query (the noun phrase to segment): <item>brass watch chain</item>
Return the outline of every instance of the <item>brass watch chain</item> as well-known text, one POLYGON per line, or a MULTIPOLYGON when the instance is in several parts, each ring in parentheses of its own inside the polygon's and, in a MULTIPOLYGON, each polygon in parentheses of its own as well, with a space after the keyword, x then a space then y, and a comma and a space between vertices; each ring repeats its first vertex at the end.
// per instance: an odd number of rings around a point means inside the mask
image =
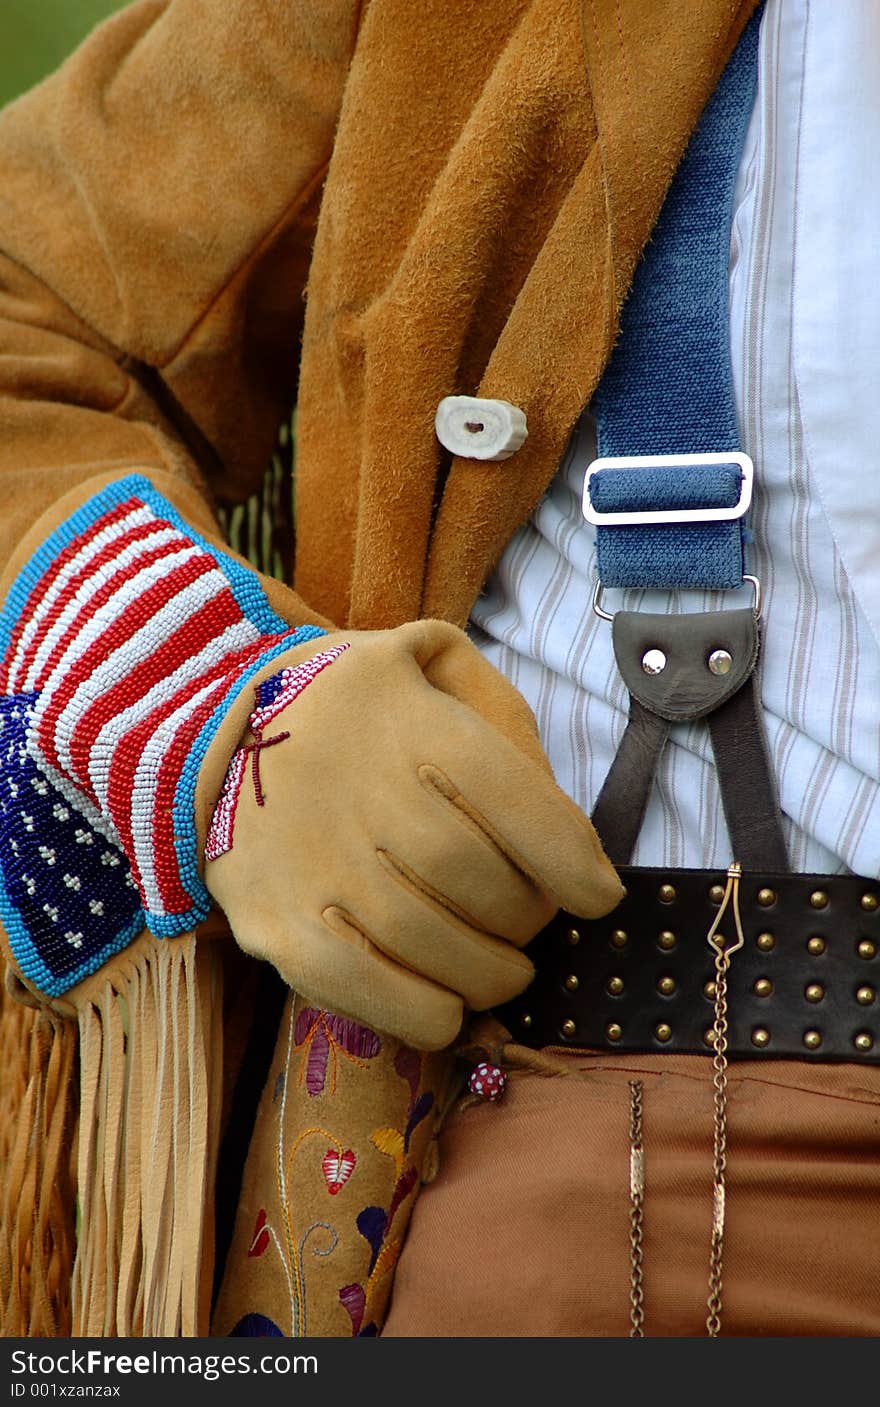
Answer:
MULTIPOLYGON (((713 1062, 713 1208, 709 1266, 706 1330, 709 1337, 719 1337, 721 1327, 726 1196, 728 1062, 728 1014, 727 981, 731 958, 745 944, 739 906, 739 887, 742 871, 740 864, 734 860, 728 868, 726 889, 716 917, 707 935, 707 941, 715 955, 714 1025, 712 1030, 713 1062), (719 928, 729 905, 732 909, 737 938, 728 948, 719 928)), ((630 1180, 631 1300, 630 1337, 644 1337, 644 1248, 643 1244, 644 1156, 642 1137, 642 1080, 630 1081, 630 1180)))

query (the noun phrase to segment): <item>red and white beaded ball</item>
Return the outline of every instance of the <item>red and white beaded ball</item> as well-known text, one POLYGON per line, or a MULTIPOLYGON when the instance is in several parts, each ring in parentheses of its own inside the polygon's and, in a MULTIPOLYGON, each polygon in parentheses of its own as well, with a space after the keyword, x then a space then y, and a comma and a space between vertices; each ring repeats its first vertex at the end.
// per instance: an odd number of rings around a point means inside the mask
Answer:
POLYGON ((469 1089, 472 1094, 489 1101, 496 1101, 503 1095, 507 1082, 507 1077, 501 1068, 488 1062, 481 1062, 473 1070, 469 1079, 469 1089))

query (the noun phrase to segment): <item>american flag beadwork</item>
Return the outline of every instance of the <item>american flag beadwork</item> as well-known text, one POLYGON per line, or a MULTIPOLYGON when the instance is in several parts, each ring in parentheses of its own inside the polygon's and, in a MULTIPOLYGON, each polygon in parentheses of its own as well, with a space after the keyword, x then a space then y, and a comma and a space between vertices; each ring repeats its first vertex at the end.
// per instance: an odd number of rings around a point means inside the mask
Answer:
POLYGON ((60 995, 130 941, 145 925, 160 937, 185 932, 206 916, 211 900, 198 876, 194 808, 195 786, 201 760, 230 702, 258 670, 283 651, 325 633, 315 627, 291 628, 271 610, 256 575, 198 536, 145 478, 130 475, 92 498, 50 536, 12 584, 0 620, 0 913, 20 969, 47 995, 60 995))

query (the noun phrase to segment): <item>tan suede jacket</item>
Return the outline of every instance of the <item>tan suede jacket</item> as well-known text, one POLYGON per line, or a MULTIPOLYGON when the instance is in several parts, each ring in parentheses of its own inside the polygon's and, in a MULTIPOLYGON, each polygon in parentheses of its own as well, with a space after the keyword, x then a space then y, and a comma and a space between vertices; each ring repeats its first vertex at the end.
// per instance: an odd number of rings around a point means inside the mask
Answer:
MULTIPOLYGON (((0 590, 52 528, 109 478, 145 471, 199 531, 219 538, 215 506, 242 500, 259 485, 279 424, 297 400, 297 559, 288 584, 263 581, 275 610, 289 621, 379 629, 427 615, 464 623, 494 561, 550 483, 574 420, 592 395, 614 341, 621 303, 686 143, 756 0, 212 0, 140 0, 101 28, 56 75, 0 114, 0 590), (450 457, 434 435, 437 402, 454 393, 504 399, 526 412, 528 439, 502 463, 450 457)), ((380 1322, 421 1156, 408 1141, 429 1073, 389 1046, 378 1059, 340 1064, 332 1140, 318 1127, 312 1171, 299 1173, 297 1214, 324 1226, 329 1185, 353 1149, 359 1162, 350 1205, 339 1196, 340 1248, 291 1311, 294 1332, 349 1333, 380 1322), (374 1260, 353 1214, 368 1203, 395 1207, 374 1260)), ((53 1168, 65 1169, 64 1123, 58 1116, 34 1213, 18 1195, 35 1145, 23 1140, 3 1212, 21 1263, 31 1265, 31 1229, 37 1224, 49 1272, 34 1254, 30 1286, 0 1245, 0 1301, 10 1304, 5 1332, 65 1333, 70 1309, 50 1288, 68 1280, 74 1193, 56 1195, 53 1168)), ((262 1252, 283 1211, 271 1199, 275 1132, 253 1143, 215 1332, 227 1333, 245 1310, 272 1314, 306 1272, 257 1284, 262 1252)), ((205 1333, 211 1262, 210 1215, 192 1258, 194 1321, 205 1333)), ((285 1147, 299 1148, 316 1107, 301 1079, 290 1083, 285 1147)), ((133 1324, 108 1296, 77 1321, 81 1332, 110 1334, 133 1324)), ((271 1079, 258 1114, 258 1130, 276 1120, 271 1079)), ((19 1050, 26 1037, 10 1015, 0 1045, 19 1050)), ((49 1057, 36 1051, 34 1067, 47 1089, 49 1057)), ((154 1331, 182 1332, 175 1312, 154 1331)))

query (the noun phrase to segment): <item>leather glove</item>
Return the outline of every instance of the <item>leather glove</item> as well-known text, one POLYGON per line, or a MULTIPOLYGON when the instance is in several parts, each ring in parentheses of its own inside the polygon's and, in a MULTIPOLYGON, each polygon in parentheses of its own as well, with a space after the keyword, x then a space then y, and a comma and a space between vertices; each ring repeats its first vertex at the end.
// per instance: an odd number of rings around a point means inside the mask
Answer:
MULTIPOLYGON (((534 969, 521 950, 562 905, 579 916, 594 917, 609 911, 624 893, 589 821, 557 787, 538 740, 534 718, 521 696, 479 653, 460 630, 443 622, 421 621, 383 632, 337 632, 288 653, 286 674, 262 685, 252 705, 249 729, 233 757, 207 839, 205 881, 244 950, 272 962, 288 984, 311 1002, 349 1015, 427 1050, 450 1044, 461 1027, 464 1006, 481 1011, 523 991, 534 969)), ((213 759, 200 785, 216 796, 210 777, 213 759)))

